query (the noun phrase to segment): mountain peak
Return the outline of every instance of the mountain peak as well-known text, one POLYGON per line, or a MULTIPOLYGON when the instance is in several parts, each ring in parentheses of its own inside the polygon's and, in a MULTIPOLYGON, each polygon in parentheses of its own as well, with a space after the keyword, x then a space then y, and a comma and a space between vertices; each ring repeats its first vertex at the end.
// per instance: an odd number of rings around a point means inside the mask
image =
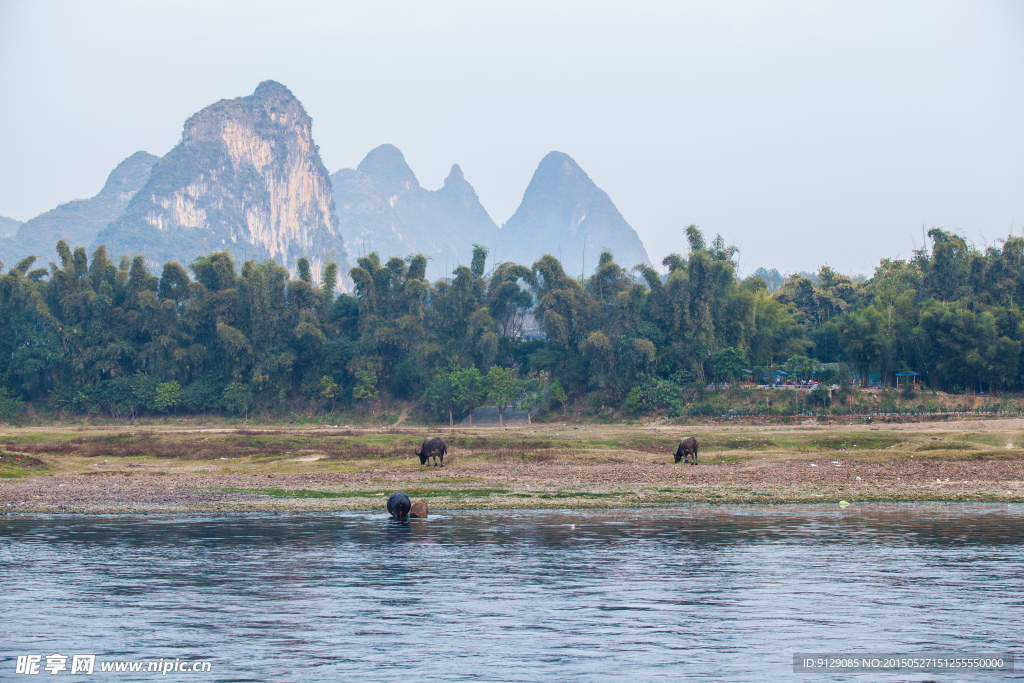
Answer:
POLYGON ((572 157, 563 152, 557 151, 552 151, 544 156, 539 165, 539 168, 552 167, 561 167, 565 172, 576 171, 582 172, 582 170, 572 157))
POLYGON ((457 164, 453 164, 448 176, 444 181, 444 187, 452 187, 460 185, 467 184, 461 167, 457 164))
POLYGON ((290 90, 279 82, 263 81, 250 96, 221 100, 199 111, 186 121, 181 142, 157 163, 144 188, 134 196, 124 213, 96 238, 115 254, 144 252, 155 263, 171 258, 184 262, 211 251, 229 249, 237 259, 272 259, 292 270, 300 256, 308 257, 317 271, 328 259, 343 260, 343 245, 333 213, 330 179, 312 137, 312 121, 290 90))
POLYGON ((308 143, 312 121, 300 102, 285 85, 270 80, 261 82, 252 95, 231 99, 223 99, 203 109, 192 116, 185 122, 182 140, 187 145, 198 143, 203 144, 220 141, 225 133, 224 127, 227 121, 236 126, 241 126, 258 134, 273 136, 282 130, 290 129, 296 132, 303 143, 308 143))
POLYGON ((370 178, 383 197, 389 199, 410 190, 420 187, 415 175, 407 163, 401 151, 392 144, 383 144, 369 152, 356 169, 370 178))
POLYGON ((484 232, 492 231, 497 227, 486 213, 480 202, 475 190, 471 184, 465 179, 462 169, 458 164, 453 164, 450 172, 444 181, 443 187, 433 193, 442 201, 451 202, 453 206, 462 204, 462 211, 468 211, 472 214, 480 214, 475 221, 478 227, 484 224, 488 226, 484 232))
POLYGON ((270 80, 265 80, 259 84, 253 94, 253 98, 259 100, 268 100, 275 99, 296 100, 295 96, 286 86, 276 81, 270 80))
POLYGON ((268 117, 272 122, 281 125, 287 125, 294 121, 298 121, 308 128, 312 122, 301 103, 287 87, 276 81, 268 80, 260 83, 250 98, 240 98, 244 100, 248 99, 262 108, 264 116, 268 117))
MULTIPOLYGON (((89 246, 100 232, 121 215, 137 192, 146 184, 158 159, 149 153, 140 151, 120 162, 110 173, 102 190, 95 197, 70 201, 18 225, 16 233, 7 228, 8 239, 0 240, 0 260, 9 263, 31 254, 40 255, 53 253, 54 246, 59 239, 64 239, 72 246, 89 246)), ((0 219, 0 237, 5 233, 3 219, 0 219)))
POLYGON ((134 193, 144 184, 158 158, 154 155, 144 151, 138 151, 122 161, 109 174, 100 194, 129 192, 134 193))
POLYGON ((527 190, 527 194, 531 193, 529 188, 544 187, 551 188, 556 186, 562 188, 574 187, 586 191, 595 190, 600 191, 590 178, 577 163, 567 154, 553 150, 545 156, 538 166, 527 190))
POLYGON ((428 190, 420 186, 401 152, 394 145, 384 144, 368 153, 356 170, 344 169, 332 175, 336 213, 350 246, 360 253, 378 252, 383 261, 392 256, 422 253, 432 260, 431 277, 447 277, 457 263, 468 263, 473 257, 473 243, 493 245, 497 237, 497 227, 481 204, 473 188, 457 164, 453 165, 441 189, 428 190))
POLYGON ((532 177, 517 211, 500 230, 514 260, 526 263, 538 252, 551 254, 560 258, 567 272, 584 272, 594 269, 599 252, 608 248, 619 264, 628 267, 641 263, 649 263, 648 256, 638 236, 621 215, 610 199, 569 155, 554 150, 543 158, 532 177))

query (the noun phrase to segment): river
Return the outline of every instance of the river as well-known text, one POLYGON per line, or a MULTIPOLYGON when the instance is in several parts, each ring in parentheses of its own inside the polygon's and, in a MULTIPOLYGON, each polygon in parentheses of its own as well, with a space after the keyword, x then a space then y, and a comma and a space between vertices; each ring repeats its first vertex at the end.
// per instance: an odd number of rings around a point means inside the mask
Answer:
MULTIPOLYGON (((908 504, 745 506, 700 506, 639 510, 449 512, 399 524, 381 513, 205 516, 3 516, 0 524, 0 680, 33 680, 15 673, 17 655, 68 655, 66 678, 88 680, 70 672, 72 654, 96 654, 96 680, 306 681, 423 679, 470 680, 822 680, 793 672, 793 653, 1016 652, 1024 629, 1024 505, 908 504), (209 663, 209 672, 99 674, 100 661, 160 660, 209 663)), ((1005 671, 956 676, 905 674, 899 680, 1004 680, 1024 677, 1020 660, 1014 673, 1005 671)), ((891 675, 834 673, 828 680, 892 680, 891 675)))

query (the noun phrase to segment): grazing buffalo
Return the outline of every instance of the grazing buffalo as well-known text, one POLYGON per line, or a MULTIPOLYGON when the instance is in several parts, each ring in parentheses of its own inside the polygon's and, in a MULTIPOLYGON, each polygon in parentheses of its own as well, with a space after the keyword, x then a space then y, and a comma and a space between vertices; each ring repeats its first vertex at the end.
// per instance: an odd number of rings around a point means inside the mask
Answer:
POLYGON ((387 502, 387 511, 396 519, 404 519, 408 517, 411 506, 410 500, 406 494, 399 492, 391 494, 387 502))
POLYGON ((424 501, 417 501, 411 504, 410 517, 423 519, 428 517, 428 504, 424 501))
POLYGON ((435 467, 438 465, 438 459, 440 459, 440 467, 444 466, 443 460, 446 453, 446 446, 442 439, 435 437, 425 439, 420 449, 414 452, 420 459, 421 465, 425 465, 428 458, 433 458, 435 467))
POLYGON ((685 462, 689 462, 689 456, 692 456, 693 459, 691 464, 697 464, 698 442, 695 437, 686 437, 680 441, 678 448, 674 455, 674 460, 677 464, 682 458, 685 462))

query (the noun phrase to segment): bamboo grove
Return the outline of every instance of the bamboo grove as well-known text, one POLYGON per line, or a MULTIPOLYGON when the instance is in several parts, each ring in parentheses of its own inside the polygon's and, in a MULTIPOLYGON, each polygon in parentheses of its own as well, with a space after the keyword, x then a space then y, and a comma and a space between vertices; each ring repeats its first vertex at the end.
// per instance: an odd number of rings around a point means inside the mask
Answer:
POLYGON ((663 273, 647 266, 626 272, 605 252, 591 277, 571 278, 550 254, 529 265, 487 262, 487 251, 477 246, 471 265, 457 267, 450 278, 428 283, 424 255, 381 261, 376 253, 360 258, 350 273, 354 293, 336 294, 337 266, 329 264, 314 274, 307 259, 299 260, 296 278, 274 262, 235 264, 227 253, 211 253, 186 267, 169 261, 156 276, 141 256, 111 260, 101 245, 93 254, 58 242, 59 263, 36 269, 33 256, 0 273, 0 413, 36 409, 115 416, 211 412, 233 415, 368 408, 394 399, 416 403, 431 419, 456 419, 479 405, 558 408, 569 404, 582 411, 676 412, 711 382, 732 382, 744 368, 759 376, 772 370, 837 362, 864 379, 874 374, 886 384, 900 371, 919 371, 928 387, 945 391, 1017 391, 1024 386, 1021 352, 1024 339, 1024 240, 1013 236, 981 251, 956 234, 933 228, 930 248, 917 251, 910 260, 883 260, 872 277, 857 282, 824 266, 812 277, 793 275, 771 294, 763 278, 737 279, 736 249, 687 227, 688 256, 669 255, 663 273))

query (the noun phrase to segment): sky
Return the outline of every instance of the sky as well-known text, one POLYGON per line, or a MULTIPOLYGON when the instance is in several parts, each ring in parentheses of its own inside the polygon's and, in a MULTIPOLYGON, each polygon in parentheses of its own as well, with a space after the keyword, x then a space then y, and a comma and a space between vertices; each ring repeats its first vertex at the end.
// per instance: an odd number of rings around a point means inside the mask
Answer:
POLYGON ((828 265, 844 273, 869 274, 881 258, 907 258, 922 242, 922 228, 942 227, 964 235, 982 247, 1024 229, 1024 2, 927 1, 567 1, 235 2, 69 2, 0 0, 0 213, 23 221, 66 201, 95 195, 115 164, 139 149, 162 156, 179 141, 185 118, 219 99, 249 95, 263 79, 287 84, 313 118, 313 135, 328 171, 355 166, 370 149, 387 142, 400 148, 423 186, 435 190, 457 162, 498 225, 512 216, 539 161, 552 149, 568 153, 609 196, 641 238, 656 265, 670 252, 685 252, 684 227, 693 224, 738 246, 742 273, 761 266, 791 273, 828 265))

